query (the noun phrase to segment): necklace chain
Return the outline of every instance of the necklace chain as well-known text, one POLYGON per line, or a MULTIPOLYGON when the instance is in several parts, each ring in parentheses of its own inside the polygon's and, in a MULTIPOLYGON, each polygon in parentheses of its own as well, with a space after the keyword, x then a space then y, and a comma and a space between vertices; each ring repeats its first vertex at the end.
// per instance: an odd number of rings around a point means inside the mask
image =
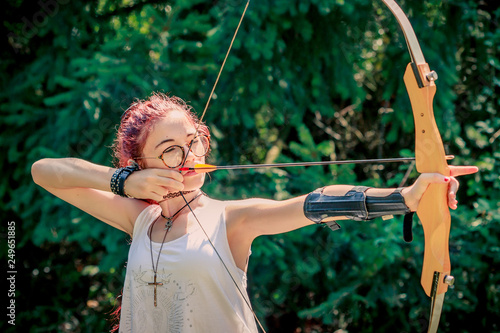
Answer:
POLYGON ((160 255, 167 235, 172 226, 176 216, 186 207, 196 199, 205 193, 201 192, 183 206, 176 212, 172 216, 168 217, 164 216, 162 212, 160 212, 160 216, 158 216, 152 224, 149 230, 149 234, 150 248, 152 267, 154 274, 154 281, 147 284, 154 286, 154 306, 157 307, 157 286, 161 286, 164 284, 157 281, 157 273, 159 262, 160 255), (155 266, 153 257, 152 240, 152 231, 156 223, 161 216, 168 221, 165 224, 165 231, 156 262, 156 266, 155 266))

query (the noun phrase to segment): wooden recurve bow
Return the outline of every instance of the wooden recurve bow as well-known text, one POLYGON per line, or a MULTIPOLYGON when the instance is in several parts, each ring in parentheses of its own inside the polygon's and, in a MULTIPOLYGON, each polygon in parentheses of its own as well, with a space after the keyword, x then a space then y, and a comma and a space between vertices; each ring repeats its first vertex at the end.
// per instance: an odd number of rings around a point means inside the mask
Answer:
MULTIPOLYGON (((414 117, 416 141, 415 146, 416 167, 419 173, 439 173, 446 176, 450 176, 450 170, 446 160, 444 146, 434 117, 433 102, 436 90, 435 82, 437 75, 435 71, 431 71, 425 60, 412 27, 407 17, 394 0, 381 0, 386 4, 397 19, 403 31, 411 58, 404 75, 404 81, 409 95, 414 117)), ((425 192, 418 205, 417 214, 423 226, 425 239, 425 245, 421 284, 427 294, 431 299, 431 309, 428 329, 429 333, 437 332, 444 297, 449 285, 453 284, 454 279, 450 274, 449 237, 451 221, 447 198, 447 184, 432 184, 425 192)))

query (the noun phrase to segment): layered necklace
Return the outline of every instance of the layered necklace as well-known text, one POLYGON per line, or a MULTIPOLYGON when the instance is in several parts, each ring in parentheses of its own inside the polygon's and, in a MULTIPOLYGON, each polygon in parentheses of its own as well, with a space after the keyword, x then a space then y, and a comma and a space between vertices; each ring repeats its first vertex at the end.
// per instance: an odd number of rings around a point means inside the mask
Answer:
POLYGON ((175 219, 178 214, 186 207, 192 202, 199 197, 205 193, 201 192, 183 206, 176 212, 172 216, 168 217, 164 216, 162 212, 160 214, 152 224, 149 230, 150 249, 152 265, 153 270, 154 274, 154 281, 147 284, 154 287, 154 306, 157 307, 157 286, 161 286, 164 284, 157 281, 157 273, 160 255, 167 235, 172 226, 175 219), (163 218, 166 220, 165 227, 165 231, 156 262, 156 266, 153 258, 152 237, 152 231, 154 226, 161 216, 163 218))
POLYGON ((168 193, 168 194, 163 196, 163 199, 165 199, 161 201, 163 201, 167 199, 169 199, 181 196, 182 195, 188 194, 194 192, 194 190, 192 190, 188 191, 176 192, 168 193))

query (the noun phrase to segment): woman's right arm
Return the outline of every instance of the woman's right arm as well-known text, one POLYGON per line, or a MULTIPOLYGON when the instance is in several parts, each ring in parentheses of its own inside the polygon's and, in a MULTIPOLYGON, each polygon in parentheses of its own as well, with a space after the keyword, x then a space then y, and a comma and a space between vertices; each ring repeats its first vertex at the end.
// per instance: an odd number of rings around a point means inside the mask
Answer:
POLYGON ((146 202, 113 194, 110 189, 110 181, 113 174, 116 169, 91 163, 84 160, 73 158, 64 158, 60 159, 42 159, 32 165, 32 175, 34 182, 56 196, 106 223, 131 235, 135 220, 142 210, 148 206, 146 202))

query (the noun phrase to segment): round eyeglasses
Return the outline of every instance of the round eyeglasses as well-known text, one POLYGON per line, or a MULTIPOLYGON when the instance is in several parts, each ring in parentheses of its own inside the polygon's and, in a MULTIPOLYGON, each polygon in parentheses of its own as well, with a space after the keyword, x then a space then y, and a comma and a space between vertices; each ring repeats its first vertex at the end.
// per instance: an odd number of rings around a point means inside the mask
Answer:
POLYGON ((170 168, 175 168, 179 166, 184 162, 186 155, 186 149, 183 147, 187 146, 189 149, 195 156, 200 157, 206 156, 209 151, 210 146, 210 142, 208 137, 204 135, 200 135, 195 137, 192 141, 183 146, 177 145, 173 145, 165 149, 162 154, 156 157, 137 157, 133 159, 159 159, 163 161, 164 165, 170 168))

